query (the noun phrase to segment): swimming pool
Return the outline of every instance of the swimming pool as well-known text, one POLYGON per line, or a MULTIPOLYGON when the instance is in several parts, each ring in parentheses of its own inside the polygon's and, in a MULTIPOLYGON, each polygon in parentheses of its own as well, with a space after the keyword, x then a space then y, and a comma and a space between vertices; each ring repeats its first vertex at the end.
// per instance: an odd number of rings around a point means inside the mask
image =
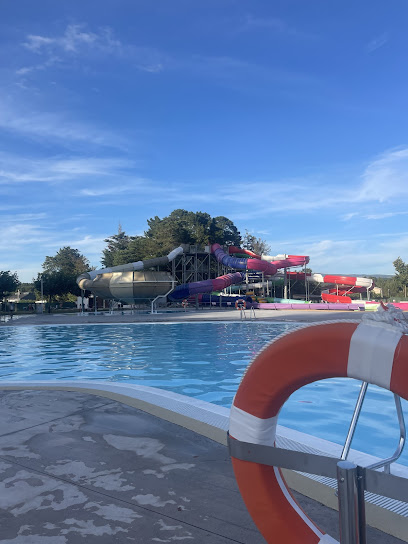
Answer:
MULTIPOLYGON (((264 345, 283 332, 294 329, 297 325, 290 323, 243 322, 239 323, 184 323, 32 326, 4 327, 0 329, 0 380, 68 380, 79 379, 137 383, 161 388, 224 406, 229 407, 247 365, 264 345)), ((279 424, 342 444, 345 438, 361 382, 341 378, 320 381, 306 386, 293 394, 281 410, 279 424)), ((399 430, 392 393, 370 385, 352 447, 382 457, 391 455, 397 445, 399 430)), ((408 465, 408 450, 399 461, 408 465)), ((403 401, 404 412, 407 419, 408 403, 403 401)))

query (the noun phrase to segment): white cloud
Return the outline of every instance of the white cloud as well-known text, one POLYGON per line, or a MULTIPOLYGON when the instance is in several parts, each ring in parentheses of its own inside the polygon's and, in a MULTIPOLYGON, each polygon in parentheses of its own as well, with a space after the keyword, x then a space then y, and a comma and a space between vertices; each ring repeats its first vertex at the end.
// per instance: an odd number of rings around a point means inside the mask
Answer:
POLYGON ((72 233, 73 229, 68 229, 64 234, 58 224, 49 219, 48 223, 42 222, 35 223, 32 221, 39 218, 33 217, 31 222, 20 216, 20 222, 16 222, 10 225, 5 220, 0 229, 0 270, 17 270, 20 280, 29 282, 42 268, 42 264, 46 255, 53 255, 62 247, 69 246, 80 250, 90 261, 92 266, 100 267, 100 256, 105 245, 103 241, 106 235, 97 236, 86 234, 73 238, 72 233))
POLYGON ((388 212, 373 214, 368 214, 363 217, 368 220, 377 220, 384 219, 396 216, 404 215, 408 215, 408 212, 403 211, 405 212, 388 212))
POLYGON ((29 159, 11 155, 0 154, 0 163, 2 167, 0 170, 0 184, 5 184, 25 182, 45 182, 50 183, 87 178, 91 178, 96 177, 101 183, 101 178, 108 178, 113 176, 119 178, 127 171, 135 166, 133 162, 127 159, 119 158, 97 158, 93 157, 83 158, 78 158, 74 157, 65 159, 59 158, 37 159, 29 159))
POLYGON ((122 150, 127 149, 128 144, 124 138, 110 131, 105 130, 101 127, 95 126, 82 122, 73 121, 65 115, 60 113, 51 113, 42 111, 34 112, 25 106, 16 108, 10 101, 0 96, 0 128, 16 134, 20 136, 36 140, 58 143, 68 148, 71 144, 104 147, 108 147, 122 150))
POLYGON ((83 61, 87 59, 100 60, 106 64, 107 56, 112 56, 117 59, 124 59, 136 69, 150 73, 158 73, 163 70, 166 56, 153 48, 128 44, 124 44, 114 36, 112 29, 108 27, 98 29, 94 32, 87 30, 87 24, 69 24, 62 35, 52 37, 48 36, 28 35, 23 45, 27 49, 35 54, 48 57, 44 63, 21 67, 16 73, 23 76, 33 71, 44 70, 56 64, 67 67, 75 67, 73 63, 69 64, 69 59, 79 59, 83 61))
POLYGON ((38 225, 23 222, 21 223, 15 223, 11 225, 3 225, 0 231, 0 250, 4 251, 8 254, 13 254, 15 251, 24 247, 35 245, 48 242, 50 239, 50 235, 46 228, 38 225))
POLYGON ((29 66, 22 67, 16 70, 16 74, 19 76, 25 76, 33 72, 45 70, 59 63, 61 59, 57 56, 50 56, 47 60, 42 63, 36 64, 29 66))
POLYGON ((47 214, 43 212, 39 213, 22 213, 10 215, 6 215, 0 216, 0 226, 3 222, 5 226, 11 223, 18 223, 28 221, 40 221, 46 218, 47 214))
POLYGON ((378 49, 384 46, 388 41, 388 37, 387 33, 383 33, 383 34, 370 41, 370 42, 366 44, 366 50, 368 53, 372 53, 378 49))
POLYGON ((273 32, 277 34, 301 38, 310 38, 314 36, 303 31, 300 31, 282 19, 277 17, 256 17, 252 15, 247 15, 244 25, 239 28, 244 31, 253 30, 257 31, 260 29, 264 29, 270 32, 273 32))
POLYGON ((359 215, 358 212, 351 212, 346 214, 340 217, 344 221, 348 221, 355 217, 359 215))
POLYGON ((374 201, 385 202, 397 197, 408 197, 408 147, 387 151, 368 165, 365 170, 362 177, 363 182, 361 187, 357 196, 357 201, 374 201))
POLYGON ((232 209, 229 217, 239 218, 264 216, 274 212, 313 212, 317 210, 329 210, 344 209, 345 203, 349 208, 369 204, 372 214, 353 210, 340 216, 344 222, 356 217, 367 219, 379 219, 396 215, 402 215, 407 212, 384 212, 383 207, 378 210, 373 206, 382 205, 387 201, 393 202, 397 197, 400 205, 408 196, 408 147, 395 150, 388 151, 367 165, 362 175, 353 179, 335 180, 323 175, 265 181, 234 181, 233 191, 230 190, 230 182, 218 183, 218 188, 209 195, 206 191, 200 192, 200 187, 206 187, 206 182, 201 183, 194 193, 189 194, 189 199, 193 202, 209 202, 214 201, 239 204, 245 201, 247 210, 242 214, 232 209))
POLYGON ((59 49, 71 53, 76 53, 84 47, 95 48, 105 52, 111 52, 115 50, 119 50, 122 46, 121 42, 113 37, 112 31, 108 28, 100 29, 98 33, 85 31, 86 25, 82 24, 69 24, 62 36, 53 37, 34 35, 28 35, 25 43, 23 43, 24 47, 36 53, 42 53, 51 49, 59 49))
POLYGON ((73 238, 69 236, 64 238, 59 234, 58 238, 52 241, 50 241, 44 244, 44 248, 50 248, 51 253, 55 253, 62 247, 68 246, 77 249, 82 253, 94 264, 99 264, 103 249, 106 245, 104 241, 106 235, 101 236, 85 235, 79 238, 73 238))
POLYGON ((357 212, 352 212, 341 216, 341 220, 345 221, 349 221, 353 218, 356 218, 366 220, 380 220, 403 215, 408 215, 408 211, 396 211, 392 212, 382 212, 365 214, 357 212))

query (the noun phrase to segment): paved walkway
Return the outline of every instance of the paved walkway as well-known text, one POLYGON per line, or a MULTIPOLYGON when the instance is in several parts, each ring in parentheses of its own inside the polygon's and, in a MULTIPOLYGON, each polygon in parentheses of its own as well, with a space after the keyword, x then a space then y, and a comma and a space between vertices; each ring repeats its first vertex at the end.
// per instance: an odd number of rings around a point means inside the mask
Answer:
MULTIPOLYGON (((235 482, 226 448, 197 434, 131 407, 99 397, 73 392, 41 391, 2 391, 0 395, 0 543, 5 544, 54 544, 171 543, 181 541, 211 544, 260 544, 264 542, 245 509, 235 482)), ((295 494, 310 515, 325 531, 337 538, 337 513, 306 498, 295 494)), ((397 544, 401 541, 369 528, 367 541, 371 544, 397 544)))
MULTIPOLYGON (((187 311, 182 310, 164 311, 154 314, 143 313, 117 312, 110 316, 107 312, 100 312, 96 315, 91 312, 81 315, 77 313, 70 313, 42 314, 23 316, 6 322, 2 321, 0 325, 7 326, 37 325, 44 324, 73 324, 96 323, 129 323, 133 322, 206 321, 240 321, 240 312, 234 308, 222 309, 217 308, 196 310, 188 307, 187 311)), ((358 311, 314 310, 265 310, 255 309, 255 320, 287 322, 312 322, 330 320, 360 320, 366 312, 358 311)), ((251 318, 251 311, 245 310, 245 317, 248 322, 251 318)))

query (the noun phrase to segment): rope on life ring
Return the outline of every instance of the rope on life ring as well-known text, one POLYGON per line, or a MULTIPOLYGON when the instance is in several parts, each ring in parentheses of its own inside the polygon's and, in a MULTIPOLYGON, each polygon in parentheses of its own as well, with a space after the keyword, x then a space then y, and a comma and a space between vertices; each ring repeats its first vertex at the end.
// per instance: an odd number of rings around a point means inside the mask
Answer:
MULTIPOLYGON (((375 384, 389 390, 408 400, 408 328, 402 312, 398 313, 396 308, 389 306, 378 310, 377 315, 364 315, 362 321, 348 321, 316 323, 281 335, 263 349, 249 366, 237 392, 231 409, 229 433, 231 438, 246 443, 274 446, 279 410, 292 393, 301 387, 317 380, 335 377, 349 377, 375 384)), ((304 512, 291 493, 279 468, 258 463, 239 460, 232 455, 232 462, 239 489, 250 514, 267 543, 316 544, 337 543, 328 535, 323 533, 304 512)))
POLYGON ((188 306, 188 301, 187 299, 183 299, 183 301, 181 303, 182 307, 185 308, 188 306))
POLYGON ((246 309, 246 301, 243 299, 237 299, 235 303, 235 308, 238 309, 243 310, 241 309, 246 309))

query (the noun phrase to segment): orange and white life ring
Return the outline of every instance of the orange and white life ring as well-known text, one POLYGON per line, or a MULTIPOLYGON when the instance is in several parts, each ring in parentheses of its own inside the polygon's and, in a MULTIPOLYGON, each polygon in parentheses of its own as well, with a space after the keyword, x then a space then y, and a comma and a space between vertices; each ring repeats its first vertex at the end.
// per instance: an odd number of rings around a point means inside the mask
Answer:
POLYGON ((243 299, 237 299, 235 303, 235 308, 238 309, 246 309, 246 301, 243 299))
MULTIPOLYGON (((320 379, 336 377, 351 377, 384 387, 408 400, 408 328, 393 311, 387 312, 382 308, 384 314, 390 314, 386 322, 371 320, 365 315, 362 322, 352 321, 317 323, 280 336, 265 348, 249 366, 237 392, 231 409, 229 434, 232 439, 254 444, 274 446, 278 416, 281 407, 291 394, 302 386, 320 379)), ((268 543, 314 544, 333 543, 338 542, 326 535, 310 520, 291 494, 279 468, 241 460, 232 457, 233 468, 242 497, 256 525, 268 543)))
POLYGON ((182 307, 185 308, 188 306, 188 301, 187 299, 183 299, 181 303, 182 307))

